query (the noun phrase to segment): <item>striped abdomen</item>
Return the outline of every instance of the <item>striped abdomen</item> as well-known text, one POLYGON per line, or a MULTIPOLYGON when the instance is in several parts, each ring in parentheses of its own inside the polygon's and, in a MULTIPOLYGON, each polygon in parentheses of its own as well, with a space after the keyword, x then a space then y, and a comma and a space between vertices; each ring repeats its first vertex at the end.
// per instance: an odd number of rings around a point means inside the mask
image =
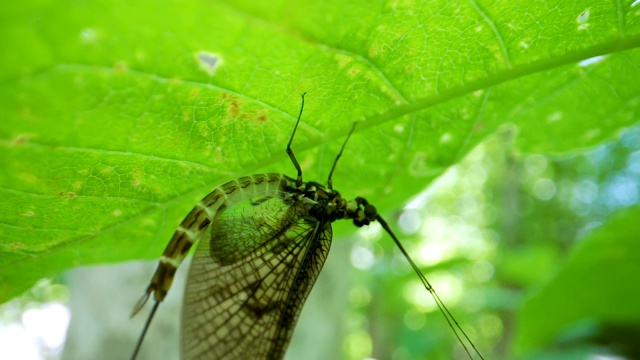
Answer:
POLYGON ((148 296, 154 291, 154 299, 159 302, 165 298, 171 286, 176 270, 185 258, 192 246, 207 230, 217 214, 239 202, 253 198, 270 198, 283 196, 283 188, 293 186, 294 180, 284 174, 258 174, 235 179, 216 188, 206 196, 194 207, 177 228, 162 255, 155 273, 146 291, 148 296))

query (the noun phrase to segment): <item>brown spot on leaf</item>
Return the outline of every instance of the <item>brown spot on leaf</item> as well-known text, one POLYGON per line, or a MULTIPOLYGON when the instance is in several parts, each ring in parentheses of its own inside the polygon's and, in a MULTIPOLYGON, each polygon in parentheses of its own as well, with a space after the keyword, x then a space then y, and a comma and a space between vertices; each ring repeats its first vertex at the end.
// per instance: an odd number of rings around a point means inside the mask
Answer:
POLYGON ((370 58, 375 58, 379 56, 380 52, 380 50, 378 46, 375 45, 370 47, 368 53, 370 58))
POLYGON ((258 112, 257 116, 257 120, 261 122, 266 122, 268 118, 267 113, 268 112, 264 109, 260 109, 258 112))
POLYGON ((138 186, 143 182, 144 176, 143 170, 139 167, 135 167, 132 171, 132 177, 131 184, 134 188, 138 186))
POLYGON ((227 94, 223 94, 224 102, 226 104, 227 108, 227 113, 229 114, 230 118, 237 118, 240 112, 240 103, 237 97, 231 96, 227 94))
POLYGON ((119 61, 114 64, 114 69, 117 74, 121 74, 127 71, 128 69, 128 65, 126 62, 122 61, 119 61))
POLYGON ((24 144, 29 141, 30 136, 27 134, 20 134, 14 138, 12 142, 15 145, 20 145, 24 144))
POLYGON ((192 120, 193 119, 192 110, 191 108, 184 108, 182 111, 181 117, 183 122, 188 122, 192 120))
POLYGON ((193 100, 197 99, 200 94, 200 89, 198 88, 193 88, 190 93, 189 95, 189 99, 192 100, 193 100))
POLYGON ((24 247, 23 243, 18 242, 14 242, 7 245, 8 248, 11 249, 20 249, 24 248, 24 247))

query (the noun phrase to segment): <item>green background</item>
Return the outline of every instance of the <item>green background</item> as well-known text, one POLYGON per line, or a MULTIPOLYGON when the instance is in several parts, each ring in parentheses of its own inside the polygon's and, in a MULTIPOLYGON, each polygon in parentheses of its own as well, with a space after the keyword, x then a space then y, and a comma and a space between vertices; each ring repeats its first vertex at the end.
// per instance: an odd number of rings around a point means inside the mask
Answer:
MULTIPOLYGON (((427 187, 430 200, 411 210, 421 216, 424 229, 398 232, 418 258, 428 235, 429 217, 476 230, 460 233, 442 262, 418 261, 424 271, 461 279, 462 300, 451 302, 454 311, 486 358, 581 356, 602 343, 614 352, 633 353, 624 337, 637 334, 640 321, 637 232, 640 135, 636 126, 640 107, 640 5, 630 1, 400 1, 366 1, 225 1, 24 1, 0 5, 0 185, 0 301, 6 301, 28 289, 38 280, 77 266, 157 258, 180 220, 200 198, 222 182, 255 172, 294 172, 284 149, 299 109, 301 92, 307 92, 305 112, 293 146, 307 180, 325 180, 339 146, 355 120, 359 122, 333 178, 335 186, 346 197, 365 196, 393 221, 402 217, 401 207, 427 187), (473 280, 474 269, 491 269, 489 279, 473 280), (202 59, 213 54, 220 60, 212 70, 202 59)), ((454 337, 443 322, 405 327, 400 319, 430 308, 406 302, 406 285, 416 278, 399 264, 391 242, 385 236, 370 245, 376 266, 356 273, 369 301, 351 301, 351 311, 367 316, 355 336, 344 335, 343 357, 451 358, 454 337), (359 354, 357 335, 364 333, 373 350, 359 354)), ((336 240, 354 232, 348 225, 337 225, 336 240)))

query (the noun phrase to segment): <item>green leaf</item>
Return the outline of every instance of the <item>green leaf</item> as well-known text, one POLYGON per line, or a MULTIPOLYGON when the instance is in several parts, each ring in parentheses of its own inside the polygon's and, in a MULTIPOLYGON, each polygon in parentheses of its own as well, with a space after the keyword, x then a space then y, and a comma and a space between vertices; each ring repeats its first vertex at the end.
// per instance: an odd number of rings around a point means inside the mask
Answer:
POLYGON ((637 234, 637 222, 640 215, 640 206, 636 206, 620 213, 605 224, 589 233, 575 249, 558 274, 547 284, 527 299, 519 311, 517 338, 515 342, 516 349, 521 352, 526 352, 546 344, 562 335, 567 338, 582 335, 593 335, 594 328, 616 327, 640 324, 640 308, 637 303, 640 296, 640 286, 636 275, 640 273, 640 245, 637 234))
POLYGON ((637 80, 640 76, 640 22, 636 7, 613 2, 584 6, 584 2, 568 1, 549 3, 475 1, 385 2, 242 2, 181 1, 135 2, 114 1, 56 2, 28 1, 0 5, 0 42, 5 45, 0 64, 0 193, 4 200, 0 230, 0 300, 6 300, 27 288, 38 278, 75 266, 158 256, 177 224, 199 198, 221 183, 252 172, 294 172, 284 148, 298 112, 301 92, 308 92, 302 127, 293 144, 307 180, 325 180, 340 143, 354 121, 361 121, 336 171, 334 184, 346 197, 364 196, 384 210, 396 209, 495 130, 507 123, 518 133, 517 147, 523 152, 565 152, 599 143, 633 123, 639 108, 637 80), (579 63, 595 56, 604 56, 591 64, 579 63))

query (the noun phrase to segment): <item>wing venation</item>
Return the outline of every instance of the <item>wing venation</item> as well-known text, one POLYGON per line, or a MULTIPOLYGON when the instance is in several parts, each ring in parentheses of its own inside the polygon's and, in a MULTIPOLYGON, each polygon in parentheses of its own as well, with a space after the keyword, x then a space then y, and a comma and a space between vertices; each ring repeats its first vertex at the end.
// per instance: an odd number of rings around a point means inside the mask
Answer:
POLYGON ((212 222, 210 237, 201 239, 190 268, 183 309, 181 350, 183 359, 282 359, 303 304, 317 278, 328 254, 332 234, 330 224, 320 221, 310 221, 303 201, 285 202, 281 197, 244 202, 218 214, 212 222))

